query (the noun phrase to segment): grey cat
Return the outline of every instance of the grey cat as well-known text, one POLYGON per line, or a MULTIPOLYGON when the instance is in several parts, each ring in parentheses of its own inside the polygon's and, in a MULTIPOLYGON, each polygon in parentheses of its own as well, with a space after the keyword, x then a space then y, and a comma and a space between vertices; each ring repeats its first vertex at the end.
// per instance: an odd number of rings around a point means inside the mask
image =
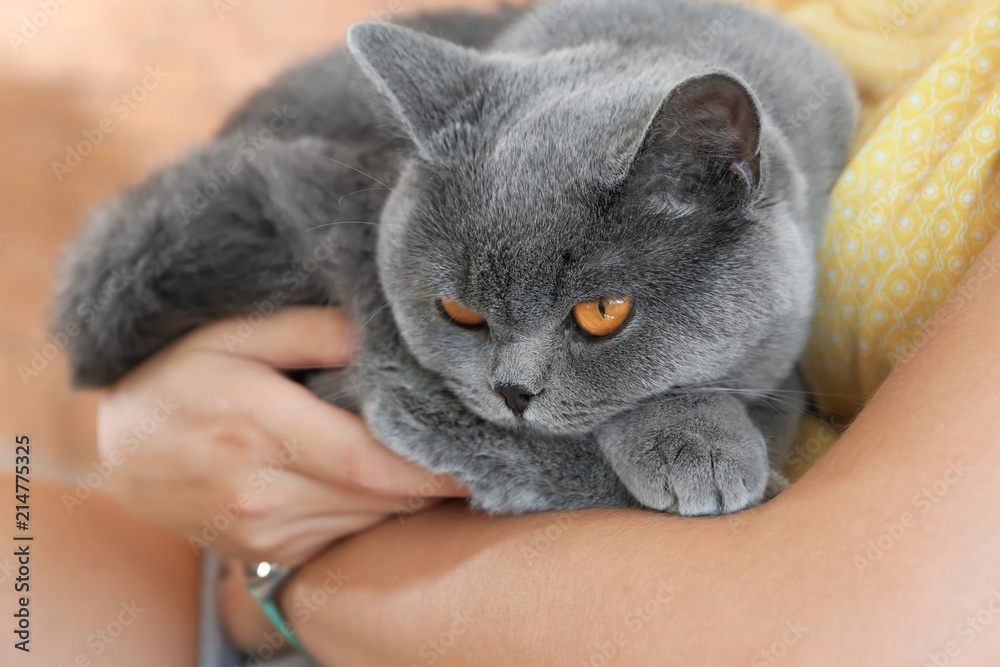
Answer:
POLYGON ((378 438, 401 455, 469 485, 476 505, 495 512, 636 506, 689 515, 726 513, 755 504, 781 487, 778 466, 802 406, 794 369, 807 333, 813 293, 814 251, 830 190, 845 163, 857 116, 857 101, 845 72, 810 40, 767 14, 731 5, 670 0, 566 0, 492 15, 461 13, 417 19, 415 26, 367 23, 351 27, 347 46, 286 75, 234 114, 216 141, 98 211, 68 256, 58 299, 58 322, 80 327, 70 344, 74 377, 82 385, 107 385, 175 338, 207 321, 234 314, 261 318, 287 304, 340 304, 362 326, 362 349, 350 369, 313 376, 309 385, 322 397, 360 411, 378 438))

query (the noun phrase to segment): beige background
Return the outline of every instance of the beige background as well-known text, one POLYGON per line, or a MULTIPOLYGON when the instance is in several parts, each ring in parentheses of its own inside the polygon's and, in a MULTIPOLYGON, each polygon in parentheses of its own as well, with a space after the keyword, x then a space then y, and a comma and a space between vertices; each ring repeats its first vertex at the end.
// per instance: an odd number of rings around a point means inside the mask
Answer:
POLYGON ((12 467, 13 433, 30 433, 35 444, 35 467, 68 480, 94 459, 95 393, 70 393, 62 353, 36 375, 23 380, 17 366, 31 367, 34 352, 46 353, 48 302, 60 249, 73 237, 88 209, 211 136, 226 115, 241 99, 286 67, 341 40, 349 24, 437 7, 492 5, 491 0, 142 0, 4 0, 0 9, 0 223, 0 436, 4 441, 1 468, 12 467), (51 163, 66 161, 67 147, 84 139, 103 123, 115 127, 60 183, 51 163), (131 92, 143 82, 148 67, 159 68, 168 75, 154 89, 131 92), (120 96, 131 96, 135 108, 122 120, 120 96), (34 14, 46 25, 34 31, 23 29, 34 14), (42 6, 59 9, 43 21, 42 6))

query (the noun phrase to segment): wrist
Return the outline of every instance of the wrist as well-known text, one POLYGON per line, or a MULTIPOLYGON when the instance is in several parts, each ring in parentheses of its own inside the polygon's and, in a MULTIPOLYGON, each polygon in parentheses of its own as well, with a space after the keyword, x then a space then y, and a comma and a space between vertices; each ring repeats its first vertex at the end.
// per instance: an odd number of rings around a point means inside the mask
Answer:
POLYGON ((322 651, 326 643, 336 646, 338 642, 334 634, 340 624, 331 620, 337 613, 336 606, 344 595, 342 591, 350 577, 330 562, 327 552, 295 569, 282 582, 274 599, 289 629, 301 644, 310 646, 310 651, 322 651))
POLYGON ((282 599, 282 594, 296 574, 296 570, 287 570, 275 564, 264 562, 246 566, 247 588, 261 611, 270 623, 271 627, 281 635, 283 643, 301 653, 306 653, 288 618, 282 599))
POLYGON ((263 612, 249 590, 243 564, 238 562, 230 562, 216 584, 215 596, 221 626, 228 641, 235 647, 243 651, 254 653, 259 652, 262 646, 269 645, 272 650, 275 642, 275 631, 271 622, 263 612))

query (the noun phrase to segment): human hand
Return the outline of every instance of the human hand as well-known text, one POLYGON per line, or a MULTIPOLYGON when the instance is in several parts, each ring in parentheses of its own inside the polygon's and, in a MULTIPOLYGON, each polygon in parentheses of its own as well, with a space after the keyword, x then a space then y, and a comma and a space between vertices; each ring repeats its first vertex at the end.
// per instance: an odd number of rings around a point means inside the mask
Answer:
POLYGON ((430 506, 436 498, 467 495, 456 483, 405 461, 374 440, 361 418, 321 401, 307 389, 282 375, 276 368, 326 367, 346 364, 354 348, 349 324, 339 309, 304 307, 280 311, 249 332, 234 319, 202 327, 154 356, 111 388, 99 408, 98 437, 101 456, 115 464, 114 489, 136 513, 181 535, 191 543, 243 561, 271 561, 290 567, 304 562, 334 540, 364 529, 395 513, 430 506))

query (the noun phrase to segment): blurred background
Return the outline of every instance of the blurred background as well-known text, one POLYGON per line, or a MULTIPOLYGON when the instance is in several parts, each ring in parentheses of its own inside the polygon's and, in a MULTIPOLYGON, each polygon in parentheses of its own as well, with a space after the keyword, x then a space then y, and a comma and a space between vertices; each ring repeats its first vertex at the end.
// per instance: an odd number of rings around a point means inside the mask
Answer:
MULTIPOLYGON (((13 449, 13 434, 30 433, 33 445, 33 472, 70 481, 97 459, 94 439, 97 392, 70 392, 63 350, 48 336, 49 300, 61 251, 74 236, 90 209, 211 137, 241 100, 287 67, 342 41, 350 23, 366 20, 383 20, 432 8, 493 6, 493 0, 148 0, 3 0, 0 16, 4 44, 0 48, 0 328, 0 433, 5 451, 13 449)), ((3 456, 0 467, 11 468, 14 456, 3 456)))

